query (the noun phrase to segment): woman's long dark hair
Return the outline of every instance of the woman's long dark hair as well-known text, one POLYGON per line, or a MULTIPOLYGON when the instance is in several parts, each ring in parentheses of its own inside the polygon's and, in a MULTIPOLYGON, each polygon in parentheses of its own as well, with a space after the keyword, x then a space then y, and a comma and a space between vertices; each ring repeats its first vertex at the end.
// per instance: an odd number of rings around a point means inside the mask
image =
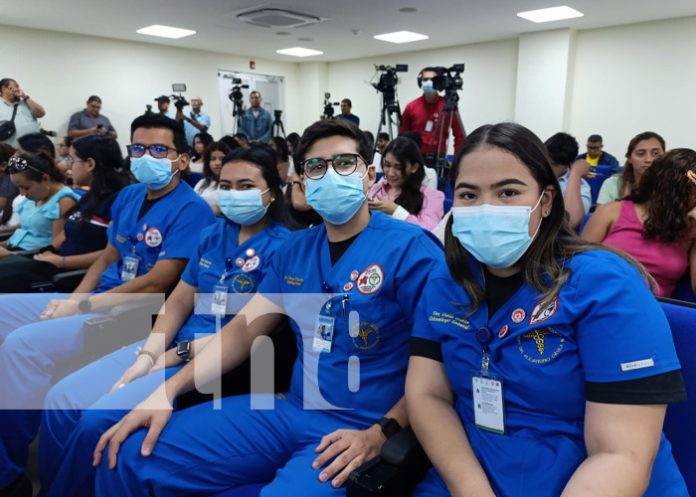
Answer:
POLYGON ((229 154, 231 150, 226 143, 219 141, 210 143, 206 148, 203 157, 204 164, 203 165, 203 169, 204 181, 201 188, 205 189, 212 184, 219 182, 219 177, 216 177, 210 166, 211 157, 213 152, 217 151, 222 152, 225 156, 229 154))
MULTIPOLYGON (((648 280, 652 281, 640 264, 627 255, 578 238, 567 225, 564 203, 559 184, 551 166, 551 160, 544 145, 536 135, 526 128, 515 122, 481 126, 468 136, 463 147, 458 152, 451 171, 451 180, 454 188, 462 158, 482 147, 494 147, 512 154, 527 167, 539 186, 539 196, 548 185, 554 187, 555 191, 549 215, 543 218, 537 235, 531 245, 517 264, 521 266, 523 277, 527 284, 542 295, 544 301, 548 302, 556 296, 570 275, 565 263, 576 254, 589 250, 602 248, 614 252, 634 264, 648 280)), ((451 275, 467 292, 472 300, 471 313, 475 312, 486 297, 485 291, 477 282, 468 263, 469 254, 451 232, 452 219, 451 217, 445 232, 446 259, 451 275)))
POLYGON ((224 157, 222 167, 228 167, 228 164, 239 161, 247 162, 252 164, 260 170, 274 198, 268 209, 268 214, 272 220, 283 224, 287 226, 289 221, 282 188, 283 184, 277 169, 275 156, 272 149, 267 144, 253 144, 247 148, 239 148, 233 151, 224 157))
POLYGON ((627 158, 619 180, 619 192, 620 198, 624 198, 624 191, 627 189, 630 193, 638 186, 635 179, 634 167, 630 160, 631 155, 639 143, 644 140, 655 139, 661 144, 663 151, 666 150, 665 140, 657 133, 650 131, 646 131, 634 136, 629 143, 625 157, 627 158))
MULTIPOLYGON (((194 146, 196 138, 199 138, 199 140, 203 145, 205 150, 213 141, 213 137, 206 132, 200 132, 195 135, 193 139, 194 146)), ((195 151, 195 147, 191 147, 193 152, 192 153, 191 161, 196 161, 200 160, 202 156, 195 151)))
POLYGON ((400 194, 395 201, 396 204, 401 206, 405 209, 412 215, 417 215, 422 211, 424 197, 421 191, 421 186, 425 177, 424 162, 420 151, 416 143, 411 139, 404 137, 398 137, 387 144, 382 157, 382 164, 384 164, 385 157, 391 152, 401 165, 401 173, 404 179, 400 194), (409 164, 418 166, 417 170, 410 174, 405 170, 409 164))
POLYGON ((86 161, 91 158, 95 163, 90 189, 79 202, 66 213, 66 218, 80 210, 82 222, 88 222, 102 201, 120 190, 129 184, 128 174, 122 169, 123 157, 118 143, 110 137, 99 135, 88 135, 77 139, 73 142, 72 147, 75 151, 77 158, 86 161))
POLYGON ((675 242, 682 241, 689 234, 690 228, 688 214, 696 204, 696 190, 690 181, 686 179, 687 170, 696 172, 696 151, 685 148, 680 148, 671 150, 656 160, 651 167, 646 170, 637 187, 627 199, 639 204, 645 204, 647 208, 647 218, 643 221, 644 228, 643 235, 644 239, 654 239, 666 242, 675 242))

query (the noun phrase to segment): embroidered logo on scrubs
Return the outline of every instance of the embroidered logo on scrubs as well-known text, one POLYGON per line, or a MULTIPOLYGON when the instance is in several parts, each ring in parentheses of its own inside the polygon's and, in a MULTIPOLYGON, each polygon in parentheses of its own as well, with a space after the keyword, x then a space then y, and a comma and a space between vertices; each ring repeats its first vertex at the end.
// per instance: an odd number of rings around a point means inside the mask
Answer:
POLYGON ((533 309, 530 316, 529 325, 534 325, 542 322, 547 320, 557 313, 559 306, 559 302, 556 296, 549 304, 542 308, 542 302, 538 303, 533 309))
POLYGON ((212 263, 208 260, 202 257, 199 260, 199 266, 205 269, 210 268, 212 263))
POLYGON ((286 275, 285 274, 284 279, 285 283, 290 286, 294 286, 298 287, 302 285, 304 281, 304 278, 286 275))
POLYGON ((121 235, 116 234, 116 241, 119 243, 124 243, 127 239, 121 235))
POLYGON ((254 283, 250 276, 242 273, 235 275, 231 282, 232 291, 235 293, 251 293, 254 289, 254 283))
POLYGON ((360 293, 367 295, 376 293, 381 287, 384 280, 384 272, 381 266, 377 264, 372 264, 359 275, 357 281, 357 288, 360 293))
POLYGON ((544 364, 549 362, 556 358, 561 353, 565 346, 565 338, 550 328, 545 329, 536 329, 523 334, 517 337, 518 345, 518 349, 523 358, 528 361, 535 364, 544 364))
POLYGON ((157 247, 162 244, 163 238, 161 232, 157 228, 153 227, 148 229, 145 235, 145 242, 149 247, 153 248, 157 247))
POLYGON ((247 272, 253 271, 254 270, 258 267, 260 263, 260 259, 258 255, 254 255, 254 256, 247 260, 242 267, 242 271, 247 272))
POLYGON ((352 331, 350 334, 353 340, 354 345, 357 349, 364 350, 368 350, 374 348, 379 342, 381 337, 378 328, 374 323, 360 322, 358 332, 352 331))

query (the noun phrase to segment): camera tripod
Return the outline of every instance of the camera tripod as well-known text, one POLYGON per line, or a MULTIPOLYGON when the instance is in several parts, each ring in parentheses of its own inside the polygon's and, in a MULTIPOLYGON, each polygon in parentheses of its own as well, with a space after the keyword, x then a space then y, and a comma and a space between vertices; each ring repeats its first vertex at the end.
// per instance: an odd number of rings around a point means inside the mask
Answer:
POLYGON ((438 117, 438 135, 437 148, 435 154, 428 153, 424 158, 426 165, 435 169, 439 179, 445 179, 449 173, 450 165, 447 159, 447 141, 443 150, 442 139, 445 134, 449 134, 449 130, 454 128, 452 126, 456 119, 457 124, 465 137, 464 127, 458 107, 459 96, 454 88, 445 90, 445 104, 440 115, 438 117))
MULTIPOLYGON (((398 100, 395 92, 383 92, 382 99, 382 106, 380 122, 377 133, 375 137, 379 136, 385 126, 389 135, 390 140, 397 136, 399 131, 401 116, 400 106, 398 100)), ((376 144, 373 152, 377 151, 376 144)))
POLYGON ((282 111, 277 109, 274 113, 274 121, 272 127, 272 137, 279 136, 286 137, 284 127, 281 118, 282 111))

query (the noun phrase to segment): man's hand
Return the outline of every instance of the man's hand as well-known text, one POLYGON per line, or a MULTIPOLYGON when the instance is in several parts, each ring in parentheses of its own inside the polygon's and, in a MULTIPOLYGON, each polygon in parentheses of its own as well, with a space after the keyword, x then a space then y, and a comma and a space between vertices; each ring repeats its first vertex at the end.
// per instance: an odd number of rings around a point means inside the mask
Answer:
POLYGON ((70 316, 74 315, 78 313, 78 301, 69 299, 65 300, 51 300, 41 314, 39 319, 44 320, 53 319, 70 316))
POLYGON ((399 205, 385 197, 380 200, 376 200, 368 201, 368 206, 370 210, 379 211, 391 216, 395 211, 399 205))
POLYGON ((176 120, 181 122, 186 120, 186 117, 181 110, 177 110, 175 117, 176 120))
POLYGON ((581 159, 575 161, 571 167, 571 173, 580 176, 581 178, 592 179, 596 177, 596 167, 591 165, 585 160, 581 159))
POLYGON ((171 417, 173 409, 172 403, 167 396, 163 383, 144 401, 101 436, 93 453, 93 466, 98 466, 101 462, 104 451, 108 444, 108 453, 109 469, 114 469, 117 463, 117 457, 121 445, 133 432, 142 427, 147 427, 148 431, 141 447, 141 455, 146 457, 151 454, 159 436, 171 417))
POLYGON ((325 482, 332 478, 332 486, 337 488, 345 484, 351 472, 358 468, 362 464, 379 455, 386 440, 378 424, 364 430, 356 430, 344 429, 338 430, 323 437, 320 443, 315 450, 319 455, 312 465, 313 469, 319 469, 333 459, 331 463, 319 474, 319 480, 325 482))

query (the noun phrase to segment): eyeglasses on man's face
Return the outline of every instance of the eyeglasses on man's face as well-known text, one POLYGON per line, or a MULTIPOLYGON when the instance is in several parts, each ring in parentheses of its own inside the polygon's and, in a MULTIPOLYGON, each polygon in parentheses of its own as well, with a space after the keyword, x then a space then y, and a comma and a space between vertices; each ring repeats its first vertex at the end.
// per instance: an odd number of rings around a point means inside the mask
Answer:
POLYGON ((342 176, 347 176, 355 172, 360 160, 365 161, 359 154, 349 153, 337 154, 333 159, 313 158, 307 159, 301 163, 305 175, 308 179, 317 180, 323 178, 328 170, 329 165, 334 169, 336 173, 342 176))
POLYGON ((159 144, 145 145, 136 143, 126 146, 130 158, 139 158, 143 156, 147 150, 153 158, 166 158, 170 150, 177 150, 164 144, 159 144))

